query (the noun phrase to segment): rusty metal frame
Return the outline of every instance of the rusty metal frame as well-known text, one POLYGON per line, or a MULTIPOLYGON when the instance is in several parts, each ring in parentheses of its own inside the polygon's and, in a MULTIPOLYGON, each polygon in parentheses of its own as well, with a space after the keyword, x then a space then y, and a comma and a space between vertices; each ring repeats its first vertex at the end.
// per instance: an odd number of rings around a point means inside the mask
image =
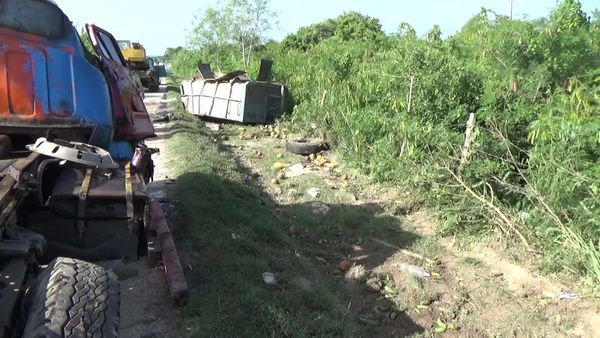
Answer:
POLYGON ((186 302, 189 290, 181 264, 169 226, 165 217, 160 203, 152 199, 150 208, 151 212, 151 218, 157 233, 158 240, 161 246, 162 252, 161 256, 167 279, 171 298, 174 305, 182 305, 186 302))
POLYGON ((91 168, 87 168, 84 178, 80 187, 79 193, 78 195, 79 199, 78 208, 78 216, 77 227, 80 237, 83 237, 83 233, 85 229, 85 222, 86 202, 90 186, 92 175, 94 170, 91 168))

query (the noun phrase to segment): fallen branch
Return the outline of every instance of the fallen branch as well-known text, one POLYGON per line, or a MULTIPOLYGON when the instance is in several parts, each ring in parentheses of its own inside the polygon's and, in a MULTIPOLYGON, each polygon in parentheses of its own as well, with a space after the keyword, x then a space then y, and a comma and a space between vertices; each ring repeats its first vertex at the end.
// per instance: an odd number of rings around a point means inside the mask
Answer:
POLYGON ((371 240, 387 247, 397 250, 403 254, 411 257, 423 260, 431 264, 435 264, 435 261, 418 254, 399 247, 381 240, 373 238, 371 238, 371 240))
POLYGON ((446 169, 457 182, 471 195, 490 209, 495 214, 499 217, 502 222, 496 222, 505 233, 508 233, 507 229, 502 225, 502 223, 509 228, 517 235, 527 249, 529 251, 533 251, 527 240, 517 228, 514 221, 511 220, 508 215, 503 212, 495 205, 486 199, 476 192, 470 187, 458 176, 449 168, 446 167, 446 169))

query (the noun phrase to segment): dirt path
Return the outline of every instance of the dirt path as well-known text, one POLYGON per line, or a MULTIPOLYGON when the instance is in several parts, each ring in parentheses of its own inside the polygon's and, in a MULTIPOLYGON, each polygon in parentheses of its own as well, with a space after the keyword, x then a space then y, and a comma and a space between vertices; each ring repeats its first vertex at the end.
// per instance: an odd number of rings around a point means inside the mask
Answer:
MULTIPOLYGON (((121 282, 121 313, 120 336, 125 338, 180 337, 179 330, 179 321, 181 317, 181 309, 171 306, 167 288, 167 283, 163 269, 159 267, 149 267, 145 258, 137 263, 137 276, 121 282)), ((161 200, 166 200, 166 187, 169 183, 170 170, 166 145, 165 131, 168 127, 168 123, 155 123, 158 137, 146 142, 149 147, 160 148, 160 153, 153 156, 155 167, 154 181, 148 185, 148 190, 152 197, 161 200)), ((164 93, 147 93, 144 101, 153 121, 160 118, 161 114, 168 114, 171 109, 164 93)))

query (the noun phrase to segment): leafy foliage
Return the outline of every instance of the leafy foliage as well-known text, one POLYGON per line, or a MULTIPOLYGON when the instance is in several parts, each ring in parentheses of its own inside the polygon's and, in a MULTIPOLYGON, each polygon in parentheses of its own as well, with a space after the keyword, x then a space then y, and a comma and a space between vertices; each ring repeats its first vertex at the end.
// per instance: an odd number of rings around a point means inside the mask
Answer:
POLYGON ((284 50, 295 49, 299 49, 305 51, 309 48, 329 38, 335 37, 342 41, 377 41, 383 39, 384 35, 379 20, 356 12, 347 12, 334 19, 330 19, 320 23, 301 28, 297 33, 288 35, 282 42, 281 45, 284 50))
POLYGON ((466 23, 462 31, 444 40, 439 27, 435 27, 423 38, 418 38, 410 25, 403 23, 396 34, 385 36, 377 20, 357 13, 351 13, 300 29, 297 33, 288 35, 278 46, 271 44, 258 53, 276 58, 274 74, 276 80, 288 84, 294 96, 295 110, 282 121, 296 131, 324 136, 352 162, 376 179, 411 186, 418 190, 429 204, 436 207, 443 222, 442 234, 500 232, 508 242, 515 238, 530 248, 545 253, 540 265, 543 270, 580 276, 592 285, 600 280, 600 107, 600 21, 597 14, 588 19, 577 0, 563 0, 547 18, 536 20, 513 20, 484 9, 466 23), (463 148, 467 118, 472 112, 478 118, 470 148, 465 152, 463 148))
POLYGON ((196 19, 196 23, 188 38, 188 43, 191 48, 197 50, 202 50, 205 55, 216 55, 217 66, 221 66, 223 59, 230 55, 233 49, 238 51, 245 69, 247 69, 255 49, 267 40, 265 35, 272 27, 275 15, 269 6, 270 0, 229 0, 219 2, 218 8, 209 7, 203 11, 202 16, 196 19))

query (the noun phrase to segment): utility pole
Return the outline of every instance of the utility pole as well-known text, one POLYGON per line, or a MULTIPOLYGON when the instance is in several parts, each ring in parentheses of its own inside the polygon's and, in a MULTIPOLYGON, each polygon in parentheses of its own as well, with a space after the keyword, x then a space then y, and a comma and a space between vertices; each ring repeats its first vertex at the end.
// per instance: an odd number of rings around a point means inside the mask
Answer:
POLYGON ((513 18, 513 0, 509 0, 509 19, 512 20, 513 18))

